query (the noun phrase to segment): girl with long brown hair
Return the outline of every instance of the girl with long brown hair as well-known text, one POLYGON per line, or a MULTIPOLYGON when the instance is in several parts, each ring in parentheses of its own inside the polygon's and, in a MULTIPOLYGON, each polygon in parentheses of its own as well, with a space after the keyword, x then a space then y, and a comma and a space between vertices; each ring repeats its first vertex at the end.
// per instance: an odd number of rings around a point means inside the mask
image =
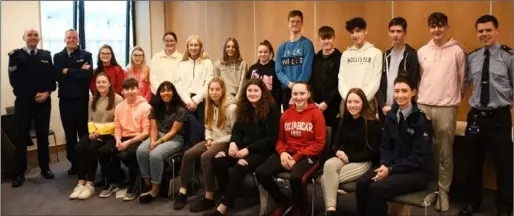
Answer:
POLYGON ((96 91, 97 91, 95 81, 96 74, 101 72, 105 72, 109 77, 112 85, 115 92, 116 93, 121 95, 122 87, 123 82, 125 78, 123 69, 118 63, 116 59, 115 55, 111 46, 104 44, 100 49, 98 53, 97 60, 97 66, 93 72, 93 77, 90 83, 90 89, 92 94, 95 95, 96 91))
POLYGON ((252 172, 264 161, 268 158, 272 151, 277 137, 278 127, 280 112, 274 104, 271 94, 262 80, 258 79, 251 79, 244 85, 241 97, 238 99, 237 116, 230 140, 229 148, 217 153, 214 159, 213 164, 214 171, 219 185, 219 189, 223 196, 221 203, 217 208, 207 214, 209 216, 224 215, 236 197, 238 191, 241 187, 247 174, 252 172), (229 175, 229 167, 234 167, 229 175))
POLYGON ((235 119, 236 106, 233 102, 232 98, 227 94, 225 84, 223 80, 219 78, 214 78, 208 84, 208 96, 206 99, 205 136, 205 140, 195 145, 186 151, 183 158, 180 173, 181 186, 173 207, 178 210, 183 208, 187 202, 187 186, 192 176, 192 172, 196 168, 192 165, 194 160, 201 158, 201 165, 203 173, 203 177, 206 188, 205 196, 196 203, 191 205, 190 212, 199 212, 207 210, 215 206, 213 194, 215 185, 214 178, 212 161, 214 157, 218 152, 227 148, 231 135, 235 119))
POLYGON ((238 42, 235 38, 229 37, 226 41, 223 47, 222 55, 222 59, 215 62, 214 67, 214 77, 219 77, 224 80, 227 88, 227 92, 237 100, 240 96, 243 84, 244 84, 246 71, 248 70, 248 65, 243 59, 240 53, 240 48, 238 42))
MULTIPOLYGON (((76 146, 78 183, 69 197, 71 199, 87 199, 95 194, 94 184, 99 156, 97 151, 101 148, 114 148, 116 143, 113 135, 115 126, 114 123, 114 114, 115 106, 123 101, 122 97, 114 92, 109 76, 105 73, 98 73, 95 79, 96 89, 98 89, 89 104, 88 135, 80 138, 78 145, 76 146)), ((102 156, 100 159, 101 165, 104 160, 110 159, 102 156)))
MULTIPOLYGON (((364 92, 358 88, 353 88, 348 91, 343 111, 343 118, 339 123, 338 129, 331 149, 335 152, 335 156, 326 161, 323 168, 323 174, 321 178, 321 182, 324 193, 326 209, 326 216, 336 215, 337 196, 339 184, 354 181, 369 170, 373 164, 377 164, 379 159, 379 148, 381 131, 379 123, 370 107, 364 92)), ((342 190, 338 192, 344 193, 342 190)))
POLYGON ((125 71, 125 79, 132 77, 139 81, 139 87, 140 95, 145 98, 149 103, 152 97, 152 93, 150 87, 150 67, 146 64, 146 60, 145 53, 142 47, 134 47, 131 53, 130 61, 129 65, 125 71))

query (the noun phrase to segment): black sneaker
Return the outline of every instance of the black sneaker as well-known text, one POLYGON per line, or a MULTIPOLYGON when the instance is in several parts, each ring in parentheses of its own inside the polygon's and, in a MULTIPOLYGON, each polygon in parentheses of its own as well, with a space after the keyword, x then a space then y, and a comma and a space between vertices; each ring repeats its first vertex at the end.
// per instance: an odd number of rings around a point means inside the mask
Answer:
POLYGON ((198 212, 202 212, 210 209, 216 206, 214 200, 211 200, 204 197, 202 197, 199 201, 191 205, 190 210, 190 212, 196 213, 198 212))
POLYGON ((184 208, 184 207, 187 203, 187 196, 185 194, 179 193, 175 196, 175 201, 173 206, 175 210, 180 210, 184 208))
POLYGON ((207 212, 201 215, 204 216, 224 216, 224 214, 223 214, 216 209, 213 210, 208 212, 207 212))
POLYGON ((146 193, 140 195, 138 199, 139 203, 145 204, 143 203, 148 203, 154 200, 155 198, 151 193, 150 191, 146 193))
POLYGON ((129 183, 129 187, 128 185, 126 193, 123 199, 125 201, 130 201, 136 198, 137 196, 138 191, 135 186, 136 185, 130 184, 129 183))
POLYGON ((337 216, 337 212, 335 211, 326 211, 326 214, 324 215, 329 216, 337 216))

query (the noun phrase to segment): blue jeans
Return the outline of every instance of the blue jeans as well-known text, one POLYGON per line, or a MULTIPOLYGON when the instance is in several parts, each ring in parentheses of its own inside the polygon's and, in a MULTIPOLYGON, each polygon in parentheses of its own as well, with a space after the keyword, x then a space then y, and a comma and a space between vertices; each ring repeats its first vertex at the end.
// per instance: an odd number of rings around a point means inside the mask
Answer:
MULTIPOLYGON (((184 139, 182 135, 175 135, 172 139, 165 142, 157 146, 153 150, 149 150, 151 139, 149 138, 142 143, 138 148, 136 154, 141 173, 143 178, 151 177, 151 183, 156 184, 160 184, 164 167, 164 161, 167 157, 180 151, 184 143, 184 139)), ((159 138, 165 134, 159 132, 159 138)))

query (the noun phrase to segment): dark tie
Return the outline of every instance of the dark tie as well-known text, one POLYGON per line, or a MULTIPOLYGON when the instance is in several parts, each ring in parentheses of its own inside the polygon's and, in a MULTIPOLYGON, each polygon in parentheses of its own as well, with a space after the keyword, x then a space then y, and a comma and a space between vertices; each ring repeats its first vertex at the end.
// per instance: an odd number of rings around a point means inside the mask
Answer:
POLYGON ((483 65, 482 69, 481 80, 481 86, 480 103, 483 107, 487 107, 487 106, 489 102, 489 95, 490 97, 489 90, 489 67, 490 53, 488 49, 485 49, 484 54, 485 56, 483 65))
POLYGON ((400 111, 399 114, 399 122, 398 123, 400 127, 401 127, 401 126, 404 122, 404 116, 402 111, 400 111))
POLYGON ((31 50, 30 53, 31 56, 34 56, 35 54, 35 50, 31 50))

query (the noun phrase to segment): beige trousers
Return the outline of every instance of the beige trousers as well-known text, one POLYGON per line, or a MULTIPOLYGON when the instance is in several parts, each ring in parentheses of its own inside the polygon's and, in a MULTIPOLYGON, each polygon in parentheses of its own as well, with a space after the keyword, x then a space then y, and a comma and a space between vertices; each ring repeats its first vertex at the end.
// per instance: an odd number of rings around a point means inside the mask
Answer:
POLYGON ((434 144, 437 150, 433 153, 439 153, 438 157, 434 154, 435 158, 439 158, 439 163, 438 184, 439 190, 448 193, 452 182, 453 174, 453 155, 452 151, 456 127, 457 107, 451 107, 431 106, 419 104, 418 106, 432 121, 434 133, 434 144))

